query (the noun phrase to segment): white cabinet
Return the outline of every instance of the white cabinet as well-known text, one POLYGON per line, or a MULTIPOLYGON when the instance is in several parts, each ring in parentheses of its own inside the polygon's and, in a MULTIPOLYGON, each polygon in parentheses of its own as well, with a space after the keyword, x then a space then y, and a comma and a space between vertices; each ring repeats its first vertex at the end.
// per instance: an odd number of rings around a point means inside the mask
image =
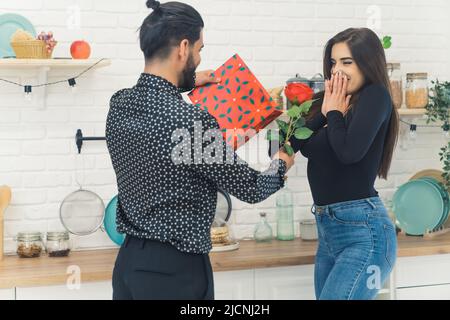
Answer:
POLYGON ((450 300, 450 284, 445 285, 441 285, 418 287, 402 288, 398 289, 396 294, 398 300, 450 300))
POLYGON ((283 267, 279 268, 257 269, 255 271, 255 298, 258 300, 315 300, 314 281, 314 265, 303 265, 305 266, 283 267))
POLYGON ((250 300, 254 299, 254 270, 244 270, 240 271, 216 272, 214 274, 215 298, 217 300, 250 300))
POLYGON ((13 288, 11 289, 0 289, 0 300, 15 300, 15 289, 13 288))
POLYGON ((79 289, 75 288, 72 289, 65 285, 38 287, 20 288, 16 288, 16 299, 19 300, 112 300, 112 285, 110 280, 105 282, 92 282, 82 283, 79 289))
POLYGON ((443 254, 441 255, 435 255, 415 257, 411 257, 399 258, 396 265, 397 272, 396 277, 396 284, 397 288, 405 287, 426 286, 437 284, 450 284, 450 254, 443 254))

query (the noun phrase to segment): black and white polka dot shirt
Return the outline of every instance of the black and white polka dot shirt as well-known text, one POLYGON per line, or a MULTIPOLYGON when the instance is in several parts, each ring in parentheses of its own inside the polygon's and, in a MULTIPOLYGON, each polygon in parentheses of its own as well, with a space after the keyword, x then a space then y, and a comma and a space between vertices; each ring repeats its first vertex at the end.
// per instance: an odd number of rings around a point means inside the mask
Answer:
MULTIPOLYGON (((200 254, 209 252, 211 248, 210 229, 215 215, 218 186, 244 202, 255 203, 262 201, 283 187, 286 164, 283 160, 274 160, 267 171, 261 173, 249 167, 222 139, 211 139, 218 141, 224 158, 231 157, 234 161, 209 163, 205 160, 194 161, 199 152, 194 146, 195 123, 201 123, 203 133, 210 129, 219 129, 217 121, 207 112, 184 101, 178 88, 163 78, 149 74, 142 73, 135 87, 118 91, 111 99, 106 126, 107 145, 117 179, 118 189, 117 228, 119 232, 140 238, 157 240, 170 243, 181 251, 200 254), (177 146, 184 151, 188 150, 189 161, 173 161, 173 153, 177 146), (188 130, 189 138, 174 140, 173 133, 178 129, 188 130)), ((201 140, 204 154, 208 144, 201 140)))

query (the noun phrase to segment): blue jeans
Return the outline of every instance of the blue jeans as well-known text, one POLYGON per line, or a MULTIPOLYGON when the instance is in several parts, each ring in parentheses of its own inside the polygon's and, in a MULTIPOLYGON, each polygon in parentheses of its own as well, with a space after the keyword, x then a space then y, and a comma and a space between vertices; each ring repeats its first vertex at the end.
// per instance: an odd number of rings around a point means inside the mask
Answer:
POLYGON ((319 237, 319 244, 316 256, 315 267, 315 290, 316 298, 320 300, 366 300, 375 298, 392 270, 396 260, 397 243, 395 227, 390 219, 384 206, 379 197, 373 197, 365 199, 342 202, 324 206, 313 205, 312 211, 316 219, 319 237))

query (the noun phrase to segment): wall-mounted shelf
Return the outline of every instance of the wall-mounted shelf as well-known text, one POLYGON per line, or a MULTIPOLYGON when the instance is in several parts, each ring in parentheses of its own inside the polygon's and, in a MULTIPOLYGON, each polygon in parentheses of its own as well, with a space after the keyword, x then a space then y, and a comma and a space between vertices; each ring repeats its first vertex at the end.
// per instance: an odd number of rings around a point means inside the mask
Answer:
MULTIPOLYGON (((53 59, 0 59, 0 70, 23 69, 38 69, 37 84, 48 83, 48 72, 52 69, 70 69, 71 73, 75 73, 75 70, 79 72, 96 64, 92 69, 95 69, 111 65, 111 59, 103 59, 99 62, 102 58, 85 59, 55 58, 53 59)), ((39 109, 44 109, 46 106, 46 101, 47 93, 46 86, 44 86, 33 92, 33 96, 36 96, 36 103, 39 109)), ((74 76, 77 74, 72 74, 69 76, 74 76)))
MULTIPOLYGON (((59 58, 61 59, 56 58, 52 59, 0 59, 0 69, 7 68, 17 68, 21 67, 26 68, 39 68, 43 67, 58 68, 66 68, 70 67, 79 68, 86 68, 94 64, 102 58, 94 59, 83 59, 59 58)), ((97 68, 103 67, 111 65, 111 59, 105 59, 94 67, 97 68)))
POLYGON ((397 109, 400 116, 420 116, 425 115, 426 111, 427 110, 423 108, 421 109, 408 109, 405 107, 401 107, 403 108, 397 109))

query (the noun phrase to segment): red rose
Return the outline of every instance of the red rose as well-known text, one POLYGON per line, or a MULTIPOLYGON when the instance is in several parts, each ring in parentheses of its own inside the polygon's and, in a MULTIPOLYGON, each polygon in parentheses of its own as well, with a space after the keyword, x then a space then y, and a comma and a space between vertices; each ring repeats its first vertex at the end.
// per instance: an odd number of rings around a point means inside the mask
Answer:
POLYGON ((286 86, 285 90, 285 94, 287 98, 291 103, 295 103, 300 104, 308 100, 311 100, 314 94, 313 90, 307 85, 302 83, 291 83, 286 86))

